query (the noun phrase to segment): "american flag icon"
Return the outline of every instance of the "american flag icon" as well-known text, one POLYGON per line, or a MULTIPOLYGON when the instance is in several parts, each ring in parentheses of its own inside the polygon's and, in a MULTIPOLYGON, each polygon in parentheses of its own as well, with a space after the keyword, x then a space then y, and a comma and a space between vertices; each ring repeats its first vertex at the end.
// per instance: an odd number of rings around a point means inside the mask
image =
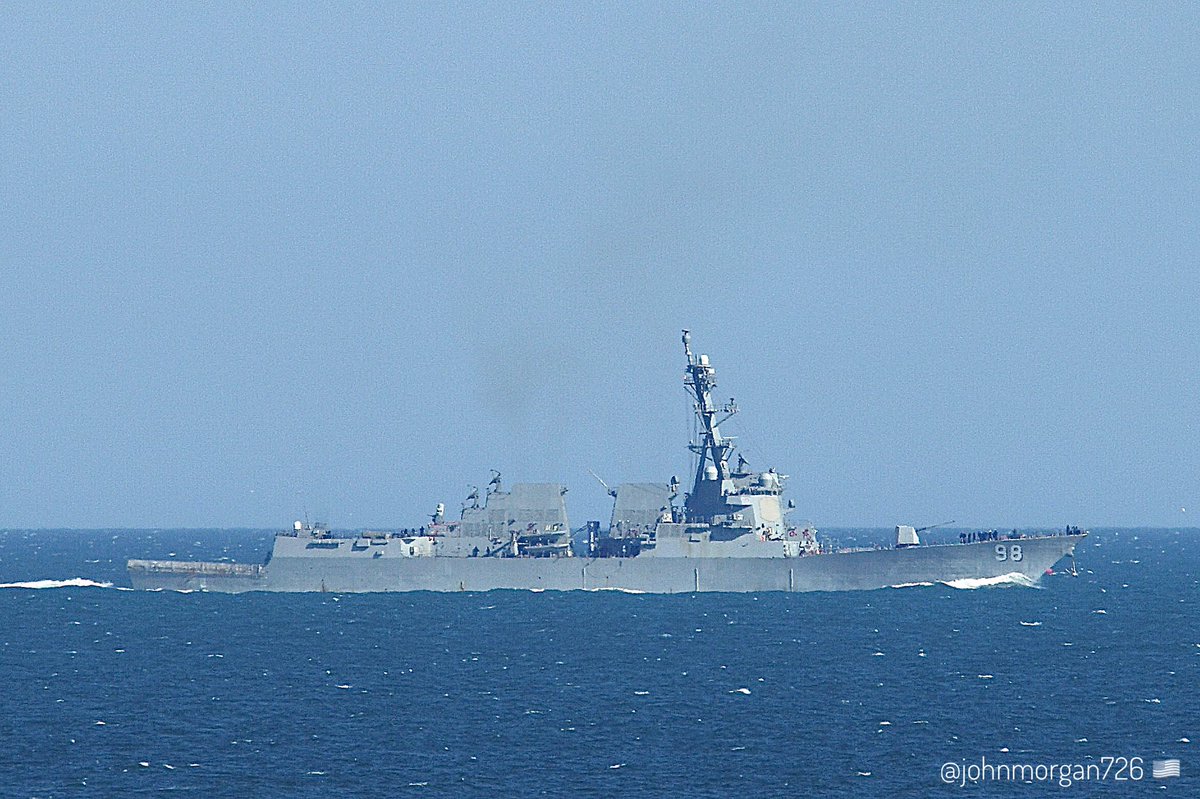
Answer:
POLYGON ((1152 760, 1152 774, 1153 778, 1160 779, 1180 776, 1180 759, 1152 760))

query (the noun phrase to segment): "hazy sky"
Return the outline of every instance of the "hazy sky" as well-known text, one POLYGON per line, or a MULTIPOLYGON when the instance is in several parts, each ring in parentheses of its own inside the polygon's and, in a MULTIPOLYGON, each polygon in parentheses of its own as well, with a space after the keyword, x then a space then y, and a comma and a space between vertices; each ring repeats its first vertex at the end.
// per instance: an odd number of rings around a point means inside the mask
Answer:
POLYGON ((733 432, 753 466, 786 472, 798 515, 824 527, 946 521, 985 525, 1195 525, 1200 516, 1198 398, 1200 10, 1189 4, 609 4, 90 4, 7 4, 0 38, 0 526, 278 526, 306 511, 343 527, 419 525, 439 500, 452 508, 496 467, 508 481, 565 481, 573 524, 610 513, 591 468, 611 482, 687 478, 690 406, 682 389, 682 326, 717 367, 721 393, 743 407, 733 432))

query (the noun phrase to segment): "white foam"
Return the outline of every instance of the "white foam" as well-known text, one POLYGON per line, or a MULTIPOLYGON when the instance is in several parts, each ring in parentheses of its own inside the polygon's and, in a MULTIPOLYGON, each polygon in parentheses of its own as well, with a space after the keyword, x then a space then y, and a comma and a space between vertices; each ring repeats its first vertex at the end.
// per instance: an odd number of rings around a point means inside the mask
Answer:
POLYGON ((24 589, 35 590, 56 588, 79 587, 112 588, 113 584, 109 582, 99 582, 79 577, 63 580, 54 580, 50 579, 0 584, 0 589, 24 589))
POLYGON ((599 587, 588 590, 595 591, 610 591, 631 594, 644 594, 647 592, 642 590, 614 587, 599 587))
POLYGON ((731 690, 730 693, 736 693, 746 695, 750 695, 751 693, 750 689, 744 687, 731 690))
POLYGON ((1020 625, 1028 627, 1034 627, 1041 626, 1043 622, 1037 621, 1030 622, 1024 621, 1020 621, 1020 625))
POLYGON ((916 587, 925 587, 932 586, 933 582, 911 582, 909 583, 901 583, 889 586, 889 588, 898 589, 916 587))
POLYGON ((983 578, 964 578, 956 580, 944 581, 943 584, 956 589, 967 590, 1006 585, 1015 585, 1025 587, 1038 587, 1036 582, 1025 575, 1017 572, 1013 572, 995 577, 983 578))

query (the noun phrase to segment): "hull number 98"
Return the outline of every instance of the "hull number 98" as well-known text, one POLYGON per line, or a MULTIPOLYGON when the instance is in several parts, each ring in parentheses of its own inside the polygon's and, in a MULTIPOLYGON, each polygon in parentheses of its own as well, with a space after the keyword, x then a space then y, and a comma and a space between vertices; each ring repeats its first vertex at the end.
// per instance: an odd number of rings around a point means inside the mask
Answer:
POLYGON ((1023 558, 1023 552, 1020 544, 997 544, 995 547, 995 556, 996 560, 1001 562, 1010 560, 1020 562, 1023 558))

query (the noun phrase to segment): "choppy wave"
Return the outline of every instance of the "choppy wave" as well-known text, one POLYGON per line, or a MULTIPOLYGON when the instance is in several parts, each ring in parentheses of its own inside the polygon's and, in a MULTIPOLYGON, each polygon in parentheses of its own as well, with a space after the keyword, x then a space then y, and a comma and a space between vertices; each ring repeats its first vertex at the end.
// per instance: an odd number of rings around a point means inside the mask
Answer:
MULTIPOLYGON (((26 589, 33 590, 76 587, 109 588, 114 588, 113 582, 99 582, 85 578, 77 577, 64 580, 47 579, 12 583, 0 583, 0 589, 26 589)), ((118 590, 133 590, 131 589, 122 589, 118 587, 118 590)))
POLYGON ((1011 585, 1034 588, 1040 587, 1036 581, 1023 574, 1015 572, 995 577, 983 578, 966 578, 955 580, 943 581, 943 584, 956 589, 967 590, 988 587, 1011 585))
POLYGON ((931 582, 911 582, 909 583, 901 583, 889 586, 889 588, 898 589, 916 587, 928 587, 935 584, 931 582))

